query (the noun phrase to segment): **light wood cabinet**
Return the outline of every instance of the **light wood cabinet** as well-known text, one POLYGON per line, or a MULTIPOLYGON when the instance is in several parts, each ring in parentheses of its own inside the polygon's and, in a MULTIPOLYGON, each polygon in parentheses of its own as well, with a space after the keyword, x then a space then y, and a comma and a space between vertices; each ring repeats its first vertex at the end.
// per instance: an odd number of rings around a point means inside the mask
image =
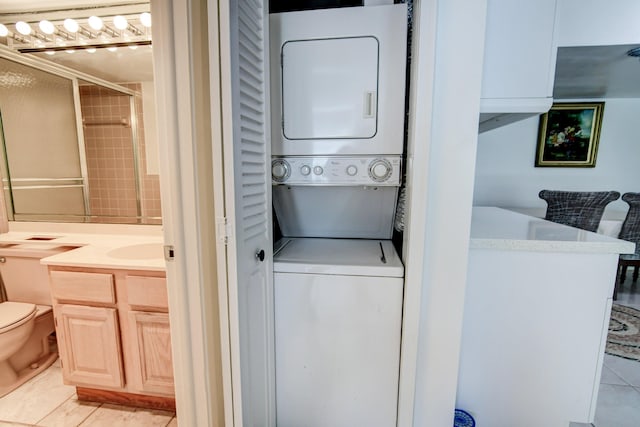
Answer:
POLYGON ((137 366, 133 370, 132 386, 142 392, 150 392, 172 394, 174 390, 169 322, 168 314, 162 313, 150 313, 134 311, 129 313, 129 323, 131 327, 131 349, 135 356, 135 362, 137 366))
POLYGON ((58 342, 62 365, 63 375, 68 382, 77 385, 121 388, 124 384, 119 331, 116 310, 112 308, 98 307, 89 307, 65 304, 55 306, 58 342))
POLYGON ((100 401, 167 408, 165 398, 174 398, 174 385, 166 281, 163 272, 96 269, 50 266, 50 279, 60 354, 62 361, 64 383, 78 386, 78 396, 90 396, 89 401, 96 397, 100 401))
POLYGON ((165 278, 144 276, 133 274, 127 274, 124 279, 126 291, 126 307, 122 307, 121 314, 127 313, 128 336, 126 352, 130 361, 130 385, 135 391, 165 394, 174 394, 174 388, 171 346, 168 311, 168 299, 165 278))

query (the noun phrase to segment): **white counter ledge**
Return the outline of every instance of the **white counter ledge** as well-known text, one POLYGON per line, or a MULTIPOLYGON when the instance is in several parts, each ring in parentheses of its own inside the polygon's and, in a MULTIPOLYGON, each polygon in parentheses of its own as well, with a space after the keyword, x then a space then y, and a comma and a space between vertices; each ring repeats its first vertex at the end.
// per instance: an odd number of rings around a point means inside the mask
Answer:
POLYGON ((0 244, 10 244, 46 247, 67 246, 77 248, 41 259, 41 264, 48 265, 77 267, 159 271, 165 271, 165 263, 162 246, 163 240, 161 235, 133 235, 99 234, 38 231, 31 232, 21 231, 12 231, 0 235, 0 244))
POLYGON ((635 248, 633 243, 563 225, 503 209, 492 207, 474 207, 472 217, 470 243, 470 249, 484 249, 547 252, 602 253, 633 253, 635 248))
POLYGON ((633 252, 635 244, 498 208, 476 207, 473 212, 464 309, 456 406, 474 414, 477 425, 495 427, 528 426, 567 427, 570 422, 591 423, 594 418, 619 255, 633 252))

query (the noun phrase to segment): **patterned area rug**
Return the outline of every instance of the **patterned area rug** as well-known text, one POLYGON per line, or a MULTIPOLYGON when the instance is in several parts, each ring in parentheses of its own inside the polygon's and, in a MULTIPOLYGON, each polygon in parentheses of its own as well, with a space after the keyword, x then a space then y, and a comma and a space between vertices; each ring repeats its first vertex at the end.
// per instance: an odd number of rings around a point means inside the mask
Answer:
POLYGON ((640 310, 624 306, 617 304, 613 304, 605 353, 633 360, 640 361, 640 310))

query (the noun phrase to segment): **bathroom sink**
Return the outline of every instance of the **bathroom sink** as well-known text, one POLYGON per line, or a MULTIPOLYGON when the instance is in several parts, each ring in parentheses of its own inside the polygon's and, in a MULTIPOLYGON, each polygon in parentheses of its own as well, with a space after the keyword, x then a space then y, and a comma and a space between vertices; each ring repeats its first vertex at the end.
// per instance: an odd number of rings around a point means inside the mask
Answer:
POLYGON ((59 238, 61 236, 33 236, 28 238, 25 240, 34 241, 42 241, 44 242, 54 240, 59 238))
POLYGON ((107 252, 107 256, 120 259, 153 259, 164 258, 163 243, 149 243, 147 244, 138 244, 117 248, 107 252))

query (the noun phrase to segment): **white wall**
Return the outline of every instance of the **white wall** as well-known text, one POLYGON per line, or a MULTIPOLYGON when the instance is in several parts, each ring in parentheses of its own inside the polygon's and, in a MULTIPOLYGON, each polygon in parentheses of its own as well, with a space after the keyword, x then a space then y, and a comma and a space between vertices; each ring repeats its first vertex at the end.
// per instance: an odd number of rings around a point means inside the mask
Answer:
POLYGON ((154 85, 153 81, 140 82, 142 83, 142 96, 144 120, 145 147, 146 161, 146 173, 149 175, 159 175, 159 162, 158 143, 156 115, 156 102, 154 85))
MULTIPOLYGON (((417 20, 422 28, 415 40, 426 42, 424 35, 432 18, 436 18, 435 29, 435 53, 433 65, 429 64, 428 59, 417 56, 422 65, 412 70, 414 81, 410 112, 410 128, 412 144, 427 144, 428 154, 418 147, 412 148, 408 162, 413 169, 410 187, 412 203, 409 229, 414 241, 422 239, 424 250, 410 251, 406 271, 408 280, 417 262, 422 270, 422 280, 417 292, 413 282, 405 281, 405 304, 409 304, 417 297, 420 304, 420 321, 416 355, 415 396, 413 426, 451 426, 454 412, 466 281, 466 273, 471 217, 475 152, 477 144, 477 120, 480 108, 482 61, 485 28, 486 0, 430 0, 419 2, 417 20), (415 198, 424 195, 425 211, 424 219, 414 217, 415 198), (427 87, 433 71, 433 93, 427 87), (424 235, 417 234, 423 223, 424 235), (421 184, 413 181, 421 178, 425 179, 421 184), (419 194, 416 189, 426 190, 419 194), (421 159, 417 153, 425 154, 421 159)), ((407 329, 403 328, 403 341, 410 340, 407 329)), ((404 427, 408 424, 399 419, 398 426, 404 427)))
MULTIPOLYGON (((489 206, 531 208, 546 209, 546 203, 538 198, 538 192, 543 189, 584 191, 615 190, 621 192, 640 192, 640 140, 638 133, 640 110, 640 99, 605 99, 605 105, 601 135, 595 168, 564 168, 534 167, 539 118, 535 117, 481 134, 478 143, 474 197, 474 205, 489 206)), ((624 213, 627 209, 626 203, 619 200, 609 205, 605 214, 618 216, 620 212, 624 213)))

